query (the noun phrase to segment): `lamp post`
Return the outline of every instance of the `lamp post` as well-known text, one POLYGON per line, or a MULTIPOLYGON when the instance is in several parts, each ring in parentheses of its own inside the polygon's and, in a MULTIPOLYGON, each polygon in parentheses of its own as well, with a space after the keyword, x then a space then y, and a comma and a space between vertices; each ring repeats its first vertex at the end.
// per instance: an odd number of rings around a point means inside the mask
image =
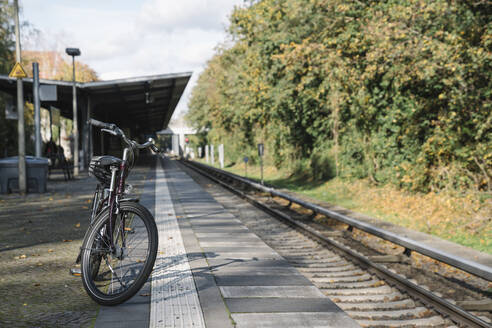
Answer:
POLYGON ((70 56, 72 56, 73 70, 73 127, 74 149, 74 176, 78 176, 79 170, 79 147, 78 140, 79 142, 78 130, 77 107, 76 89, 75 74, 75 56, 79 56, 82 54, 78 48, 66 48, 66 53, 70 56))

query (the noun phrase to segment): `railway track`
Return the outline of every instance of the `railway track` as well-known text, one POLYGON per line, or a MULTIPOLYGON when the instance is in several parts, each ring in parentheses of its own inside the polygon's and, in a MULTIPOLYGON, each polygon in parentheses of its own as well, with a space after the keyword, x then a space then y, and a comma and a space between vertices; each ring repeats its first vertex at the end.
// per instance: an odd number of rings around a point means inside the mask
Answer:
MULTIPOLYGON (((188 162, 181 162, 194 179, 206 187, 203 176, 226 188, 243 198, 262 211, 259 211, 243 201, 229 201, 230 196, 219 190, 214 196, 229 210, 237 215, 248 227, 294 266, 340 307, 363 326, 368 327, 491 327, 490 295, 483 296, 479 291, 462 291, 470 298, 480 298, 481 302, 475 309, 480 311, 467 311, 454 300, 422 284, 418 278, 423 274, 421 270, 415 270, 416 274, 408 276, 401 273, 400 266, 408 267, 410 262, 407 256, 395 255, 385 255, 365 245, 352 236, 354 231, 334 230, 312 220, 313 216, 306 215, 304 211, 292 210, 290 204, 274 199, 269 195, 255 190, 248 184, 216 169, 188 162)), ((441 278, 435 280, 444 286, 440 290, 458 287, 441 278)))

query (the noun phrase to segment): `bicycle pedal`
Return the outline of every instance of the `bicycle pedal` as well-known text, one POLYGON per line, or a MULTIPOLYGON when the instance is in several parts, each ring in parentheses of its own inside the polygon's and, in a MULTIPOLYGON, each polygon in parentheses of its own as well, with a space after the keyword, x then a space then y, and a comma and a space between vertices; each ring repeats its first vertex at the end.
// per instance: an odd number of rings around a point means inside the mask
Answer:
POLYGON ((75 276, 80 277, 81 275, 81 269, 76 267, 74 268, 70 268, 69 273, 73 276, 75 276))

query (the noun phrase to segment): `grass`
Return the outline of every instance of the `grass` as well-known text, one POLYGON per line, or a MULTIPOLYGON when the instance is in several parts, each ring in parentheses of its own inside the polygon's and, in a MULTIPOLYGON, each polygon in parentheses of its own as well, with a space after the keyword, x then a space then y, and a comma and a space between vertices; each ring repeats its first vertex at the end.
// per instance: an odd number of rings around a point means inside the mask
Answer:
MULTIPOLYGON (((286 170, 278 170, 274 167, 268 166, 264 168, 264 179, 266 184, 279 188, 285 189, 322 201, 336 205, 411 229, 431 234, 450 241, 481 251, 492 254, 492 200, 489 195, 477 193, 469 193, 463 196, 431 193, 426 194, 410 193, 389 185, 383 186, 375 186, 366 180, 349 181, 338 178, 327 181, 312 181, 305 177, 293 176, 286 170)), ((224 169, 244 177, 245 172, 244 163, 239 163, 224 169)), ((247 173, 249 178, 260 179, 260 166, 248 166, 247 173)))

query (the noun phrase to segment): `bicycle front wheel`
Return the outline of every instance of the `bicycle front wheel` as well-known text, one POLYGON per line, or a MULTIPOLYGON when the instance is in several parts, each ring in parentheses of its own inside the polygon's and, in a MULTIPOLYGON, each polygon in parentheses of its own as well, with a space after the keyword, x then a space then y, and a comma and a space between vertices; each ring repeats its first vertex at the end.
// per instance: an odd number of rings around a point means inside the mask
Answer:
POLYGON ((102 305, 116 305, 125 301, 137 293, 147 280, 153 268, 156 256, 158 243, 158 234, 154 219, 150 212, 140 204, 132 202, 125 202, 120 204, 120 211, 114 220, 113 229, 113 245, 110 245, 109 236, 109 210, 103 211, 95 221, 86 235, 82 248, 81 269, 83 285, 89 295, 98 303, 102 305))

